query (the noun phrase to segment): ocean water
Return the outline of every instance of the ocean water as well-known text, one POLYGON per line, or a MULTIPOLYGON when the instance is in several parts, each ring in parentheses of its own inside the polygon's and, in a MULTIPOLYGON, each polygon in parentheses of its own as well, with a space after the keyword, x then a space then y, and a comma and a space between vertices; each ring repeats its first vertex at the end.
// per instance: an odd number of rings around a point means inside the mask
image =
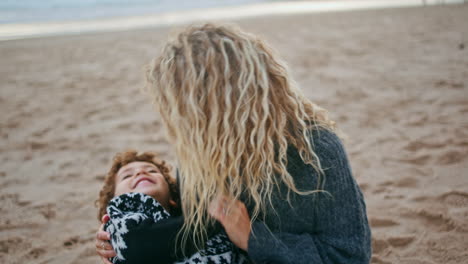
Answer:
POLYGON ((283 0, 42 0, 0 0, 0 41, 48 36, 129 30, 159 26, 169 26, 200 21, 225 20, 272 15, 286 15, 310 13, 346 11, 368 9, 411 7, 427 5, 454 4, 466 4, 468 0, 323 0, 319 1, 283 0))
POLYGON ((42 22, 55 22, 78 21, 145 15, 169 12, 189 10, 204 8, 225 7, 262 3, 301 2, 305 4, 312 2, 319 6, 331 6, 343 4, 348 6, 359 5, 374 5, 380 2, 384 5, 392 5, 392 2, 403 5, 408 4, 412 5, 416 2, 422 5, 431 4, 464 3, 468 2, 468 0, 366 0, 328 0, 314 1, 290 0, 0 0, 0 25, 16 24, 42 22))
POLYGON ((126 16, 133 16, 185 10, 200 8, 223 7, 256 3, 269 2, 280 2, 276 0, 0 0, 0 24, 26 23, 39 22, 51 22, 81 20, 86 20, 126 16))

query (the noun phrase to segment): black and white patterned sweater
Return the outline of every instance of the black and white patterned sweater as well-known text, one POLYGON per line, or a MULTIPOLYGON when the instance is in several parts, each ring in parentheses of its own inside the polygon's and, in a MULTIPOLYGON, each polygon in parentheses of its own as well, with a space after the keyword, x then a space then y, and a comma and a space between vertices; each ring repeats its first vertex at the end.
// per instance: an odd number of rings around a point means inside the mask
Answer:
POLYGON ((224 231, 210 237, 206 244, 205 249, 199 251, 195 251, 193 246, 187 245, 188 251, 185 251, 185 255, 189 257, 179 257, 184 255, 180 250, 176 250, 176 236, 183 224, 183 216, 173 217, 162 207, 160 203, 150 196, 140 193, 126 193, 112 199, 109 203, 107 209, 107 213, 111 219, 104 225, 104 230, 110 233, 111 237, 111 243, 117 255, 109 260, 114 264, 118 264, 173 263, 181 264, 204 263, 217 264, 240 263, 238 264, 250 263, 245 253, 235 247, 229 240, 224 231))

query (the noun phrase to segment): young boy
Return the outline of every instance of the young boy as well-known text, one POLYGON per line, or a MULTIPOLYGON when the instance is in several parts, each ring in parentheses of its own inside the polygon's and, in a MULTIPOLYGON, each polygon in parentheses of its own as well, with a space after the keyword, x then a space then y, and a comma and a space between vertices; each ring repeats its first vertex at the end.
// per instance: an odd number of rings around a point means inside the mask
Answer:
MULTIPOLYGON (((183 253, 179 244, 176 243, 176 236, 183 224, 183 219, 179 206, 180 200, 176 181, 170 175, 170 167, 162 160, 158 159, 154 153, 150 152, 139 153, 135 151, 119 152, 114 158, 112 166, 106 177, 97 202, 99 207, 98 219, 107 214, 110 219, 104 224, 104 230, 110 234, 110 242, 116 255, 108 260, 115 264, 120 263, 188 263, 249 263, 244 253, 235 247, 229 240, 224 232, 211 236, 207 242, 204 250, 196 251, 189 238, 183 253)), ((98 254, 102 256, 99 246, 104 251, 106 243, 102 241, 97 245, 98 254)))

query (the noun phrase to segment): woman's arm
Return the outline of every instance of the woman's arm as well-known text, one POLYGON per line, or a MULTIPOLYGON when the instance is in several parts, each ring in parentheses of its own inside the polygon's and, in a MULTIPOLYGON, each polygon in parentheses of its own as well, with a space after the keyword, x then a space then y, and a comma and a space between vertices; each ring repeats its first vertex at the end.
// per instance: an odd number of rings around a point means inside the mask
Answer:
MULTIPOLYGON (((155 223, 153 222, 142 223, 137 227, 131 230, 125 238, 128 247, 125 253, 126 259, 126 263, 132 264, 157 263, 172 263, 183 256, 180 245, 176 245, 176 237, 182 226, 184 221, 182 216, 177 217, 172 217, 155 223)), ((186 249, 186 254, 190 255, 196 251, 188 245, 186 249)))
MULTIPOLYGON (((176 237, 183 224, 183 216, 173 217, 155 222, 150 221, 149 219, 145 220, 134 227, 126 234, 124 239, 127 247, 124 252, 125 259, 125 263, 131 264, 136 263, 153 263, 156 261, 161 264, 172 263, 177 259, 184 255, 180 246, 176 244, 176 237)), ((96 248, 104 263, 111 263, 105 258, 115 256, 112 247, 107 240, 109 233, 100 231, 97 236, 96 248), (103 242, 107 251, 99 250, 103 242), (113 254, 108 254, 111 250, 113 254)), ((185 249, 185 255, 191 255, 196 251, 194 247, 188 243, 185 249)))
MULTIPOLYGON (((300 195, 294 195, 294 214, 284 209, 286 201, 280 201, 284 206, 279 207, 277 211, 281 225, 281 230, 270 230, 265 223, 257 221, 252 224, 251 231, 247 239, 247 253, 252 260, 257 263, 317 263, 369 263, 371 253, 370 234, 363 197, 352 175, 345 152, 339 139, 332 133, 325 131, 314 134, 314 149, 319 157, 325 173, 325 182, 322 188, 329 193, 321 192, 306 196, 300 195)), ((289 172, 295 177, 297 187, 309 186, 311 182, 316 182, 318 175, 310 168, 304 170, 305 166, 297 166, 301 169, 289 172)), ((245 233, 246 229, 240 231, 233 222, 238 217, 225 217, 222 223, 230 237, 245 233)), ((241 215, 240 208, 238 213, 230 211, 230 214, 241 215)), ((243 237, 239 246, 245 243, 245 236, 243 237)))
MULTIPOLYGON (((107 247, 107 242, 101 242, 101 247, 109 250, 112 248, 116 256, 110 260, 116 264, 125 263, 152 263, 157 259, 159 263, 171 263, 176 260, 176 256, 183 255, 176 244, 176 237, 184 223, 183 217, 170 216, 161 204, 153 198, 143 193, 126 193, 112 199, 107 206, 107 211, 110 217, 107 217, 108 221, 104 226, 106 231, 110 233, 110 238, 112 246, 107 247)), ((100 257, 105 257, 101 253, 100 257)))

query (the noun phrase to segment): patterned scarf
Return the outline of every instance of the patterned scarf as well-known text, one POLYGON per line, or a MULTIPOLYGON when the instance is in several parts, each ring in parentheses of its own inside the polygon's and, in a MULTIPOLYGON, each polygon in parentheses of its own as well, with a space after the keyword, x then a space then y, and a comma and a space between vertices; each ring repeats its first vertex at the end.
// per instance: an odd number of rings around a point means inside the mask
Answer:
MULTIPOLYGON (((110 233, 111 237, 111 243, 117 255, 109 260, 115 264, 121 264, 126 263, 126 251, 129 250, 126 243, 127 235, 136 227, 141 223, 150 221, 156 223, 161 220, 171 218, 170 214, 162 207, 160 203, 150 196, 140 193, 126 193, 112 199, 109 203, 107 209, 107 213, 111 219, 104 225, 104 230, 110 233)), ((231 263, 242 264, 246 264, 250 262, 244 253, 235 247, 229 240, 224 231, 209 238, 204 249, 197 252, 191 256, 173 263, 178 264, 193 264, 198 263, 227 264, 231 263)))

